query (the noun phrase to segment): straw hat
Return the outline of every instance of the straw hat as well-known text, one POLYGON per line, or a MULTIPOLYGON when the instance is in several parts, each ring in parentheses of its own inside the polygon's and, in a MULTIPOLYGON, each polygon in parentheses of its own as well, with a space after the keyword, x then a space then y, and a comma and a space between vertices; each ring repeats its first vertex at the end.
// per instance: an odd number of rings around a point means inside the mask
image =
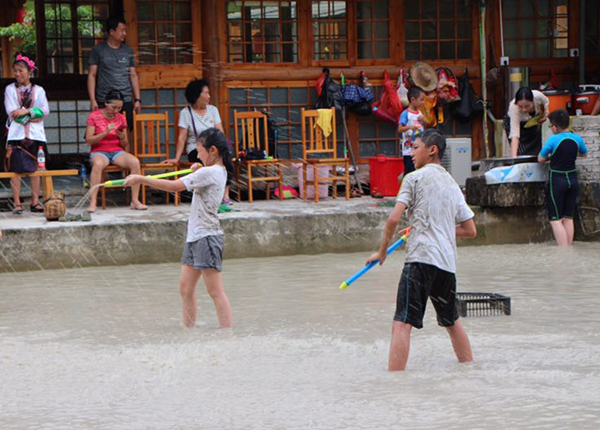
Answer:
POLYGON ((429 65, 425 63, 421 62, 417 62, 411 67, 410 72, 410 76, 413 83, 420 88, 425 91, 432 91, 437 89, 438 82, 437 75, 434 69, 429 65))

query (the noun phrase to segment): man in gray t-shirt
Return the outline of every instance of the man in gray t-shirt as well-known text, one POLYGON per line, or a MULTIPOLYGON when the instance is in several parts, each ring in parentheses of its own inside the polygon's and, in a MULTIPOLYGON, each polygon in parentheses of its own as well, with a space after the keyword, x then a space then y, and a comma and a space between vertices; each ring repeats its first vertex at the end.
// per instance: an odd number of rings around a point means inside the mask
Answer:
POLYGON ((141 106, 140 90, 138 78, 135 68, 135 57, 132 49, 125 44, 126 32, 126 24, 123 20, 112 18, 106 24, 108 36, 105 41, 93 47, 89 58, 88 91, 91 103, 91 110, 93 111, 104 105, 106 94, 111 90, 118 90, 124 95, 124 103, 123 110, 127 117, 128 125, 132 127, 132 111, 140 112, 141 106))

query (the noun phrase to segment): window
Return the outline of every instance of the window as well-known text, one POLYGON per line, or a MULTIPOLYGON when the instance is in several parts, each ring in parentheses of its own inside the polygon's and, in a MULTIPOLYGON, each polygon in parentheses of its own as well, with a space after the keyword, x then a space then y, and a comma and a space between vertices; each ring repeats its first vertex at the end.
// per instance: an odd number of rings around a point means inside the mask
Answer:
POLYGON ((585 22, 585 55, 600 55, 600 32, 599 28, 600 16, 600 6, 598 2, 591 1, 587 1, 585 5, 585 12, 584 16, 585 22))
POLYGON ((359 60, 368 59, 387 59, 390 57, 389 34, 389 5, 387 0, 359 0, 356 5, 357 9, 356 13, 357 31, 357 55, 359 60))
MULTIPOLYGON (((234 110, 242 111, 267 109, 271 119, 277 124, 277 158, 288 159, 298 159, 302 157, 301 108, 312 109, 317 99, 316 90, 312 87, 287 87, 267 88, 263 87, 247 88, 229 88, 229 138, 234 139, 234 125, 233 114, 234 110)), ((338 157, 343 155, 343 127, 341 121, 338 121, 337 128, 338 150, 338 157)))
MULTIPOLYGON (((175 155, 176 145, 176 138, 178 118, 179 111, 188 104, 185 98, 184 89, 141 89, 142 109, 142 113, 160 113, 167 112, 169 123, 169 148, 173 157, 175 155)), ((160 138, 164 139, 165 135, 160 138)))
MULTIPOLYGON (((368 116, 357 116, 358 121, 359 141, 359 158, 373 157, 379 154, 385 154, 386 156, 395 157, 402 156, 399 144, 399 136, 397 133, 397 125, 379 119, 373 114, 368 116)), ((373 86, 373 92, 378 100, 384 87, 378 86, 373 86)))
POLYGON ((228 61, 232 63, 296 63, 298 59, 298 37, 297 2, 293 1, 227 1, 228 61))
POLYGON ((140 64, 191 64, 193 60, 192 31, 192 17, 190 0, 168 0, 164 1, 150 0, 137 0, 138 34, 139 60, 140 64))
POLYGON ((69 100, 53 101, 49 101, 50 114, 44 121, 44 127, 49 148, 50 153, 55 154, 72 154, 89 153, 90 149, 89 145, 85 144, 84 139, 85 132, 88 116, 90 112, 90 104, 89 100, 69 100))
POLYGON ((404 2, 405 20, 404 26, 405 36, 405 60, 433 60, 472 59, 472 14, 469 6, 465 6, 465 2, 461 0, 420 0, 418 1, 408 1, 404 2))
POLYGON ((505 54, 512 58, 555 58, 568 56, 568 0, 530 0, 526 1, 512 0, 505 0, 503 10, 505 54))
POLYGON ((313 56, 314 60, 347 60, 348 54, 347 11, 347 1, 312 1, 313 35, 313 56))
POLYGON ((87 74, 89 53, 98 40, 103 40, 103 22, 109 17, 109 0, 45 0, 43 8, 45 20, 46 36, 46 56, 48 73, 67 74, 87 74))

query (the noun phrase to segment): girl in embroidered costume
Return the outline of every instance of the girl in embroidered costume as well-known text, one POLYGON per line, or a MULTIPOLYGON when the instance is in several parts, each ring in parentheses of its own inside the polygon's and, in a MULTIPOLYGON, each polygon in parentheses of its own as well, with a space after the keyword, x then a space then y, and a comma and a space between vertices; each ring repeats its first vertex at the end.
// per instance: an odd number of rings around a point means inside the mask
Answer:
MULTIPOLYGON (((36 155, 40 147, 44 150, 47 159, 46 139, 43 120, 49 113, 49 107, 45 91, 41 86, 32 84, 31 79, 33 73, 36 68, 35 63, 27 57, 19 54, 13 64, 13 74, 16 82, 6 86, 4 101, 6 111, 9 118, 7 124, 8 131, 6 164, 7 170, 15 172, 32 172, 37 170, 36 155)), ((20 198, 21 178, 11 178, 11 185, 14 201, 13 213, 19 215, 23 213, 23 206, 20 198)), ((40 177, 31 177, 32 198, 30 208, 31 212, 43 212, 43 208, 39 201, 40 177)))

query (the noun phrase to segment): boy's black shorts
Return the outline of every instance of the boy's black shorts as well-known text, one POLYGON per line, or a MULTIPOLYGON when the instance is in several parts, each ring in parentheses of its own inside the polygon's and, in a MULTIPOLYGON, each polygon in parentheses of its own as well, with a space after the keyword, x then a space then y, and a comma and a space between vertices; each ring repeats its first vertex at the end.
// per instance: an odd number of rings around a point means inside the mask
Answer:
POLYGON ((423 327, 423 320, 428 298, 430 297, 436 311, 439 325, 445 327, 453 326, 459 316, 456 307, 456 278, 455 274, 440 269, 433 265, 422 263, 405 263, 399 284, 397 299, 397 305, 394 320, 410 324, 414 327, 419 329, 423 327))
POLYGON ((547 202, 548 216, 550 221, 556 221, 564 218, 573 219, 576 205, 579 188, 576 171, 566 172, 555 171, 551 170, 550 173, 547 202))

